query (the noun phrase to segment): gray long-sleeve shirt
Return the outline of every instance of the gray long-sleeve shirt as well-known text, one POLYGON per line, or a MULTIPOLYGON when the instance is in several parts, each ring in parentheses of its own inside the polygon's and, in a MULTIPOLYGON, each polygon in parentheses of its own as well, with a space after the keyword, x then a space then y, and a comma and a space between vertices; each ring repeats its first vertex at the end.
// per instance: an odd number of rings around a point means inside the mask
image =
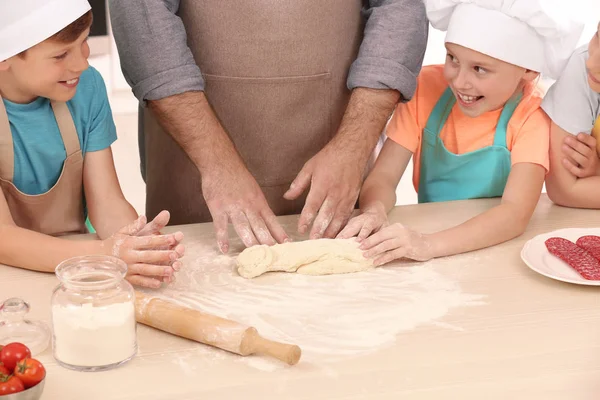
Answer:
MULTIPOLYGON (((177 16, 180 0, 109 0, 112 27, 119 51, 123 72, 135 95, 140 100, 156 100, 189 91, 203 91, 204 81, 190 49, 187 45, 185 29, 182 20, 177 16)), ((364 87, 379 89, 394 89, 400 92, 404 101, 411 99, 416 89, 416 78, 421 68, 427 43, 428 23, 423 0, 365 0, 364 14, 367 19, 363 40, 357 58, 350 68, 347 84, 349 88, 364 87)))

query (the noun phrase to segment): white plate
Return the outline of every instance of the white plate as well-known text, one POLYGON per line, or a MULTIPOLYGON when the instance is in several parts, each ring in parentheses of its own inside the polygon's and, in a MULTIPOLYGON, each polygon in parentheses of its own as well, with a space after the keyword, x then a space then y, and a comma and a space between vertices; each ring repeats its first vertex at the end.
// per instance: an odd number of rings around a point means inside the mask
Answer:
POLYGON ((600 228, 568 228, 554 231, 539 235, 526 242, 521 253, 521 257, 530 269, 547 277, 565 282, 584 285, 596 286, 600 286, 600 281, 586 280, 567 264, 548 252, 544 242, 551 237, 561 237, 576 242, 579 237, 587 235, 593 235, 600 236, 600 228))

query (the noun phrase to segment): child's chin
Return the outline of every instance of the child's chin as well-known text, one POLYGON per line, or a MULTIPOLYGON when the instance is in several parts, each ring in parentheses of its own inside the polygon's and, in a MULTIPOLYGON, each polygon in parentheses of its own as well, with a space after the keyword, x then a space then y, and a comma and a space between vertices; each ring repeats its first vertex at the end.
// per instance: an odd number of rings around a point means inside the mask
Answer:
POLYGON ((468 107, 460 106, 460 108, 464 115, 471 118, 475 118, 480 116, 484 113, 486 112, 483 105, 479 105, 475 107, 468 107))
POLYGON ((70 100, 74 97, 76 92, 74 90, 69 92, 61 91, 55 91, 47 96, 43 96, 48 98, 51 100, 58 102, 66 102, 70 100))

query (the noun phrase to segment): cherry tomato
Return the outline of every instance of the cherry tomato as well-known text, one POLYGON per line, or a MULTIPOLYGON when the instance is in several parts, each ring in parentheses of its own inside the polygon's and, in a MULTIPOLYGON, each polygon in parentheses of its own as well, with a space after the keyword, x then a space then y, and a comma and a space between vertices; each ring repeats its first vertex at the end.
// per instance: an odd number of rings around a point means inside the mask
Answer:
POLYGON ((31 353, 29 349, 25 345, 21 343, 14 342, 4 346, 0 352, 0 360, 4 365, 7 368, 11 371, 13 371, 18 361, 22 359, 31 357, 31 353))
POLYGON ((0 365, 0 375, 10 375, 11 373, 1 362, 0 365))
POLYGON ((14 375, 21 380, 25 388, 29 388, 38 384, 42 380, 44 379, 46 373, 43 365, 38 360, 27 358, 18 362, 14 370, 14 375))
POLYGON ((20 392, 24 390, 24 386, 20 379, 14 376, 10 375, 11 376, 4 376, 0 377, 0 396, 8 394, 20 392))

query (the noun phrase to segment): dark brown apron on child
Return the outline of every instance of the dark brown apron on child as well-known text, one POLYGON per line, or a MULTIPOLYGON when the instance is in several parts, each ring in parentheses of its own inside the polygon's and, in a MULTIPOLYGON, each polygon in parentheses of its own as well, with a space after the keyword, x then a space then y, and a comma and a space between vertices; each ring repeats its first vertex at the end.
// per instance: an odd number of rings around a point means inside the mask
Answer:
MULTIPOLYGON (((204 0, 181 0, 179 12, 187 32, 189 45, 205 79, 205 93, 223 126, 232 139, 242 158, 262 189, 272 210, 278 215, 300 213, 306 196, 294 201, 287 201, 282 197, 304 164, 327 144, 336 132, 351 94, 346 85, 348 70, 356 56, 362 39, 363 21, 361 16, 362 0, 307 0, 262 2, 241 0, 224 1, 204 0)), ((152 218, 163 209, 171 211, 171 224, 178 224, 210 221, 211 217, 202 195, 200 173, 175 141, 159 127, 150 110, 145 107, 143 119, 147 194, 146 214, 152 218)))
MULTIPOLYGON (((38 195, 28 195, 23 193, 13 184, 14 170, 14 150, 12 136, 7 114, 2 100, 0 97, 0 185, 9 207, 13 219, 17 226, 50 235, 59 235, 86 232, 83 199, 83 158, 76 129, 71 115, 66 103, 51 103, 58 126, 63 140, 67 156, 59 179, 49 191, 38 195)), ((43 127, 40 127, 40 135, 44 134, 43 127)))

